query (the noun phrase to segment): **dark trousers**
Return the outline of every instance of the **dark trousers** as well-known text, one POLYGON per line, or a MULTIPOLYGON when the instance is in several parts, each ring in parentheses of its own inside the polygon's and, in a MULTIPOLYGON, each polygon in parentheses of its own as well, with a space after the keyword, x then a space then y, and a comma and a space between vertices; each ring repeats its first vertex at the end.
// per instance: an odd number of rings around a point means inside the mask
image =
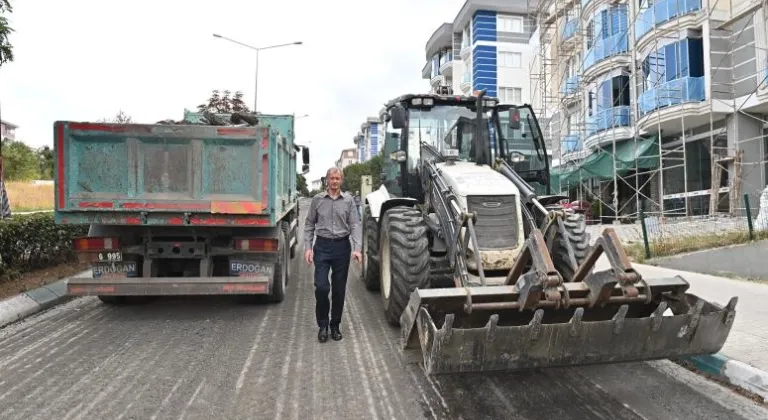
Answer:
POLYGON ((340 324, 344 305, 347 280, 351 254, 351 245, 349 239, 332 240, 321 237, 317 237, 313 250, 314 256, 315 275, 314 279, 316 302, 316 319, 319 328, 324 328, 336 326, 340 324), (331 292, 331 302, 327 297, 331 292), (331 313, 329 324, 329 309, 331 313), (329 271, 331 279, 329 283, 329 271))

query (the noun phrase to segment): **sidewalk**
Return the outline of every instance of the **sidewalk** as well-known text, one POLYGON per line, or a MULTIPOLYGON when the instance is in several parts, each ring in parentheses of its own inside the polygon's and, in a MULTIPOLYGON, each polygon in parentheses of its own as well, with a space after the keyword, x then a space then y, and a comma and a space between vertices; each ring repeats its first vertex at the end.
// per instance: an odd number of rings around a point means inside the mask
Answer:
MULTIPOLYGON (((689 292, 716 304, 726 305, 732 296, 737 296, 736 315, 729 337, 720 353, 728 359, 744 363, 756 369, 736 363, 731 366, 723 358, 719 361, 702 361, 706 365, 716 364, 720 370, 719 375, 727 376, 730 381, 762 396, 768 400, 768 346, 768 285, 691 272, 634 263, 635 268, 644 278, 680 276, 691 284, 689 292), (734 379, 733 374, 739 377, 734 379)), ((611 268, 604 254, 598 261, 596 270, 603 270, 611 268)))

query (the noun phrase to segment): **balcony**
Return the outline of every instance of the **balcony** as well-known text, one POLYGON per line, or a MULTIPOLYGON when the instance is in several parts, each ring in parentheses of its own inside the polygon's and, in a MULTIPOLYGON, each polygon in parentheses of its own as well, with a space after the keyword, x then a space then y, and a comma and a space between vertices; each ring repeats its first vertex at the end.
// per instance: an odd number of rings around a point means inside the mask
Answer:
POLYGON ((583 143, 580 137, 576 135, 567 135, 561 139, 561 154, 564 155, 580 151, 583 149, 583 143))
POLYGON ((619 127, 630 127, 631 123, 631 110, 630 106, 618 106, 598 111, 595 116, 587 117, 586 122, 588 136, 611 129, 619 127))
POLYGON ((471 56, 472 46, 468 43, 463 43, 461 47, 460 53, 460 57, 464 60, 468 60, 471 56))
POLYGON ((659 0, 638 16, 636 27, 635 39, 639 40, 652 31, 654 27, 684 15, 701 10, 701 0, 659 0))
POLYGON ((575 94, 578 90, 579 82, 580 80, 579 75, 574 75, 567 78, 561 87, 561 94, 568 96, 575 94))
POLYGON ((466 93, 468 93, 471 89, 472 85, 472 81, 471 74, 469 71, 465 71, 463 75, 461 80, 460 89, 466 93))
POLYGON ((444 76, 449 77, 452 75, 454 61, 451 53, 447 57, 441 58, 440 63, 439 69, 439 73, 444 76))
POLYGON ((563 41, 568 40, 573 37, 577 33, 579 25, 579 20, 574 18, 574 19, 568 21, 564 26, 561 32, 561 37, 563 41))
POLYGON ((583 64, 583 70, 585 73, 594 66, 599 63, 612 57, 628 53, 628 32, 623 32, 601 39, 597 39, 592 47, 587 52, 584 57, 583 64))
POLYGON ((638 105, 641 116, 658 109, 678 105, 683 103, 700 102, 705 100, 705 77, 685 77, 664 83, 653 89, 648 90, 640 94, 638 98, 638 105))

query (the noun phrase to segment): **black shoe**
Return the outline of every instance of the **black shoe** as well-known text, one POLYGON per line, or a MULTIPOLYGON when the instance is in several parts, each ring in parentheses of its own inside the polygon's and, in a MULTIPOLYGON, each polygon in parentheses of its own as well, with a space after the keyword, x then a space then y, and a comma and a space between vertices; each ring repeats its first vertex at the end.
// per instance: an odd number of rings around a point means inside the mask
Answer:
POLYGON ((331 327, 331 336, 333 340, 338 341, 342 340, 342 335, 339 329, 339 327, 331 327))
POLYGON ((318 341, 322 343, 326 342, 328 338, 328 329, 326 328, 320 328, 319 332, 318 333, 318 341))

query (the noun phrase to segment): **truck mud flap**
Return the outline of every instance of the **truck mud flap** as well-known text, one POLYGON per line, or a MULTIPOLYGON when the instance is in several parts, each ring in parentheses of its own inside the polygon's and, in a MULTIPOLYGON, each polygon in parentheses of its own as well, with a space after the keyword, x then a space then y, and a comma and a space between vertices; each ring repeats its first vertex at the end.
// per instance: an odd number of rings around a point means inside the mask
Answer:
POLYGON ((538 307, 522 309, 524 302, 515 286, 498 286, 415 290, 401 318, 401 336, 404 351, 421 351, 425 370, 430 374, 487 371, 513 371, 551 367, 639 361, 716 353, 722 348, 729 334, 735 315, 736 297, 723 307, 684 292, 689 284, 679 277, 646 280, 638 288, 639 296, 633 300, 622 296, 619 288, 599 306, 584 298, 590 292, 584 283, 565 283, 564 288, 570 299, 570 307, 555 306, 551 301, 540 300, 538 307))
POLYGON ((151 296, 174 295, 255 295, 268 294, 270 290, 270 278, 266 276, 242 276, 240 277, 177 277, 143 278, 139 277, 117 278, 70 278, 67 283, 67 291, 69 296, 93 296, 97 295, 116 296, 151 296))

